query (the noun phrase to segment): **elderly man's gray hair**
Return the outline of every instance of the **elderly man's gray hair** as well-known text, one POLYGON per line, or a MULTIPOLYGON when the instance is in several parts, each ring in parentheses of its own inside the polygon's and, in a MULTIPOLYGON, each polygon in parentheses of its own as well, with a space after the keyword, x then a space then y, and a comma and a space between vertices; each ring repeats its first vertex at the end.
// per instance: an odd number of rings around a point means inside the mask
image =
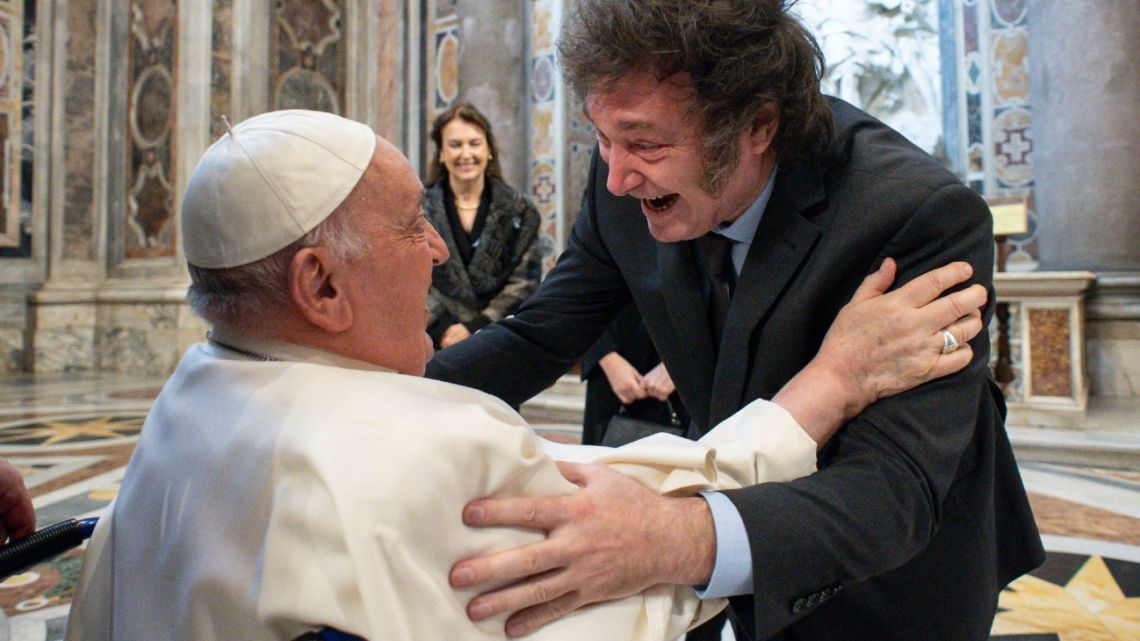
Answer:
POLYGON ((191 280, 186 299, 195 314, 212 324, 240 327, 285 309, 289 302, 289 265, 295 253, 305 247, 321 246, 326 248, 338 261, 350 261, 362 257, 369 249, 367 242, 359 232, 356 211, 361 209, 350 204, 353 199, 351 195, 329 217, 294 243, 258 261, 232 268, 208 269, 188 265, 191 280))

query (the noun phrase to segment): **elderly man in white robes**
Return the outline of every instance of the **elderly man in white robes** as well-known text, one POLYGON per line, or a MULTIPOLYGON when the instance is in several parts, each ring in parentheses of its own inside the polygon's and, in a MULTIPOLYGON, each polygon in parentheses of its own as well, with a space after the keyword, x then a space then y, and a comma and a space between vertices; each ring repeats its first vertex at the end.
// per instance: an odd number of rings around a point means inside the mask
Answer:
MULTIPOLYGON (((892 265, 871 277, 836 322, 819 356, 771 402, 756 402, 755 415, 766 417, 762 432, 724 423, 697 443, 663 435, 616 450, 555 445, 539 438, 510 406, 480 392, 421 378, 433 345, 425 332, 427 295, 433 266, 447 260, 447 249, 420 212, 422 185, 401 152, 363 125, 324 112, 288 111, 259 115, 234 127, 207 151, 187 185, 182 211, 182 240, 191 275, 190 304, 212 327, 205 342, 190 348, 161 392, 146 422, 116 500, 91 540, 68 632, 68 639, 160 640, 291 639, 326 625, 369 640, 502 639, 505 615, 473 624, 463 609, 476 591, 451 589, 448 570, 460 558, 540 541, 541 533, 508 528, 468 528, 460 515, 467 501, 482 496, 559 495, 578 490, 570 479, 598 463, 614 466, 651 491, 670 495, 669 510, 707 509, 696 492, 805 475, 814 471, 816 448, 850 415, 875 399, 958 369, 969 361, 968 349, 941 355, 944 328, 963 345, 981 328, 977 313, 958 318, 953 309, 977 309, 985 294, 974 287, 937 299, 942 289, 965 279, 966 267, 954 264, 887 295, 892 265)), ((698 600, 690 586, 660 585, 642 593, 581 609, 535 632, 534 639, 672 640, 724 605, 698 600)), ((695 551, 662 549, 662 559, 681 564, 695 551)))

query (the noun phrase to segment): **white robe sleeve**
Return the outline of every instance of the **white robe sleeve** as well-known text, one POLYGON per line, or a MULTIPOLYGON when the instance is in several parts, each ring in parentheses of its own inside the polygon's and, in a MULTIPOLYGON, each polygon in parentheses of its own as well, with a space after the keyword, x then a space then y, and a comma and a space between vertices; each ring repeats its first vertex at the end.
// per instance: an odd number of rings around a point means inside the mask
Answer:
MULTIPOLYGON (((703 490, 726 490, 765 482, 790 480, 811 474, 816 470, 816 443, 785 409, 769 401, 756 400, 718 425, 696 442, 665 433, 655 434, 616 449, 594 446, 575 446, 543 441, 543 446, 552 457, 561 460, 606 464, 639 481, 652 491, 670 495, 692 495, 703 490)), ((726 599, 699 600, 689 586, 656 586, 640 596, 644 601, 642 629, 646 634, 635 639, 670 640, 711 617, 728 604, 726 599)))

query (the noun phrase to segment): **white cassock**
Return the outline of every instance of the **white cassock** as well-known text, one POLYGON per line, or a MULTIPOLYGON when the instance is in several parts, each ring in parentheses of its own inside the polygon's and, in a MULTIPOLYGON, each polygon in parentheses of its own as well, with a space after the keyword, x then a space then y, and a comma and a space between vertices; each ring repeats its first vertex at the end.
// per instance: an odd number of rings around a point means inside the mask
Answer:
MULTIPOLYGON (((254 360, 209 343, 190 347, 149 414, 115 503, 89 543, 67 639, 131 641, 292 639, 318 627, 329 626, 374 641, 503 640, 506 614, 473 624, 465 615, 465 603, 485 588, 456 590, 447 583, 450 567, 459 559, 539 541, 542 533, 515 528, 470 528, 461 523, 462 506, 476 497, 567 494, 577 489, 560 475, 553 458, 606 463, 661 493, 679 494, 796 478, 815 470, 815 444, 785 411, 768 402, 756 402, 744 414, 749 420, 729 419, 696 443, 662 434, 619 449, 559 445, 540 439, 511 407, 489 395, 451 384, 363 368, 367 366, 292 345, 260 343, 259 352, 287 360, 254 360)), ((660 585, 636 596, 582 608, 528 637, 537 641, 671 641, 724 606, 724 600, 700 601, 689 586, 660 585)))

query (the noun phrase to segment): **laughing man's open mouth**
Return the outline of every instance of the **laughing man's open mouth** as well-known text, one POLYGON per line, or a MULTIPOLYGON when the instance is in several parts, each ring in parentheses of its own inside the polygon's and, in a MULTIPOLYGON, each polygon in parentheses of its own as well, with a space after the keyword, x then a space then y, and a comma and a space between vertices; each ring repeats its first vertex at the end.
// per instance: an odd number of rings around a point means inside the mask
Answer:
POLYGON ((658 212, 666 210, 675 203, 679 196, 675 193, 655 198, 641 199, 646 208, 658 212))

